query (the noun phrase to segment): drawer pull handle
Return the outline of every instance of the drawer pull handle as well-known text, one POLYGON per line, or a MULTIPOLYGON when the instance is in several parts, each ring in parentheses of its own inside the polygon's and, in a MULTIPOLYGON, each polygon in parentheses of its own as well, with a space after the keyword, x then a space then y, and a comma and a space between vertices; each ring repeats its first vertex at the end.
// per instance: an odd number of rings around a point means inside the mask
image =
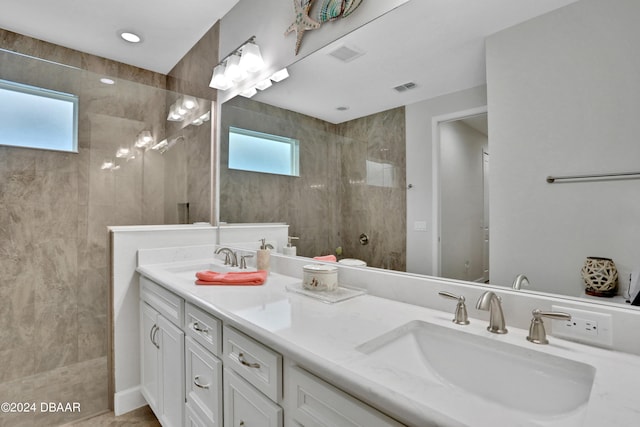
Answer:
POLYGON ((199 381, 200 377, 199 376, 195 376, 194 379, 194 385, 200 388, 205 389, 209 389, 210 385, 211 384, 201 384, 199 381))
POLYGON ((204 328, 200 326, 199 322, 194 322, 192 327, 195 331, 203 333, 208 333, 209 331, 209 329, 208 328, 204 328))
POLYGON ((151 341, 158 350, 160 347, 158 343, 156 341, 156 336, 157 332, 161 329, 156 325, 154 324, 150 332, 150 337, 151 341))
POLYGON ((239 353, 238 355, 238 359, 242 365, 252 368, 254 368, 258 369, 262 366, 258 363, 251 363, 246 361, 243 353, 239 353))

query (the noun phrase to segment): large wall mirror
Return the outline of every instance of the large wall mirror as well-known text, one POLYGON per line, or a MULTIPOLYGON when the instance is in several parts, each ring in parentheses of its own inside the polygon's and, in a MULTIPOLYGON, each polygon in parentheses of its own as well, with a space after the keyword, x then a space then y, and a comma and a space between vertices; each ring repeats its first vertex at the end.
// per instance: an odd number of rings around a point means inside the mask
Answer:
POLYGON ((629 41, 639 37, 632 18, 639 16, 638 4, 622 1, 612 5, 597 0, 495 1, 424 2, 412 0, 289 66, 291 78, 249 99, 237 97, 220 105, 219 218, 223 223, 286 222, 298 240, 298 255, 311 256, 331 254, 364 260, 372 267, 447 277, 510 287, 517 274, 526 274, 530 282, 521 291, 549 293, 627 307, 624 295, 640 264, 637 191, 640 181, 612 179, 548 184, 547 175, 576 175, 639 170, 640 148, 632 142, 640 130, 632 116, 638 109, 640 64, 629 41), (299 140, 300 176, 269 175, 228 169, 228 134, 231 127, 299 140), (617 298, 586 297, 580 271, 587 255, 614 258, 619 273, 617 298), (447 160, 457 149, 445 141, 471 137, 475 155, 448 165, 447 160), (446 231, 449 247, 440 241, 446 231), (472 235, 480 243, 469 244, 472 235), (467 204, 475 198, 474 209, 467 204))

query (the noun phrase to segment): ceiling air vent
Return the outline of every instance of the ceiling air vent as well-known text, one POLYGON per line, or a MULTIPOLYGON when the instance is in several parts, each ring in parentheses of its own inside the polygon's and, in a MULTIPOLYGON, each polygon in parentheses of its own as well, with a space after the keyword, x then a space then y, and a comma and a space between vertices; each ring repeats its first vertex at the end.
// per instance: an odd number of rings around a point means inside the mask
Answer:
POLYGON ((327 54, 337 59, 344 62, 349 62, 364 54, 365 53, 356 49, 356 48, 343 45, 332 51, 327 54))
POLYGON ((394 87, 394 90, 401 93, 414 88, 417 87, 416 83, 412 82, 410 82, 394 87))

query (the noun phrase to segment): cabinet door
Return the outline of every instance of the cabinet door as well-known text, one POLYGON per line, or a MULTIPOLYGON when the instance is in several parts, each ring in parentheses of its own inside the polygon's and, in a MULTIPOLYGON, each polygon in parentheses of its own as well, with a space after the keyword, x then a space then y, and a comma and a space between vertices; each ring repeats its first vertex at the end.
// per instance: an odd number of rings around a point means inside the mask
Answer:
POLYGON ((224 369, 224 427, 282 427, 283 423, 282 409, 274 403, 239 376, 229 369, 224 369))
POLYGON ((187 427, 209 427, 202 419, 198 412, 194 410, 188 402, 185 405, 185 422, 184 426, 187 427))
POLYGON ((186 398, 187 403, 194 411, 199 413, 201 419, 207 420, 207 425, 214 427, 218 427, 222 426, 222 362, 194 340, 190 337, 185 337, 185 344, 186 370, 185 380, 186 398))
POLYGON ((158 375, 158 351, 157 344, 158 326, 156 322, 158 313, 147 304, 141 301, 140 304, 140 322, 141 328, 140 332, 141 348, 141 358, 140 362, 141 376, 141 391, 144 397, 151 408, 157 414, 159 409, 158 392, 159 394, 158 375))
POLYGON ((159 384, 160 413, 158 417, 161 423, 165 427, 175 427, 182 426, 184 418, 184 405, 185 401, 184 382, 184 332, 160 315, 158 315, 158 324, 159 330, 158 334, 159 354, 158 360, 160 377, 159 384))
POLYGON ((292 367, 286 371, 287 383, 287 392, 291 399, 292 408, 289 416, 298 424, 310 427, 338 426, 343 427, 399 427, 403 425, 392 419, 309 373, 296 367, 292 367))

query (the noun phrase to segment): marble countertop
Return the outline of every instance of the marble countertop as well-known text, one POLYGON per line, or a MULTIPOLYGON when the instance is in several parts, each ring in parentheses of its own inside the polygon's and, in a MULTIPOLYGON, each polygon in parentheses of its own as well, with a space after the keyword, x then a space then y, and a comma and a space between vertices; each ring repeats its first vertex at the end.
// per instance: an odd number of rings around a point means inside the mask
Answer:
MULTIPOLYGON (((640 387, 640 357, 550 337, 550 345, 535 345, 525 339, 529 331, 510 327, 507 335, 490 334, 486 329, 487 321, 471 318, 471 325, 461 326, 451 323, 454 303, 451 314, 369 295, 364 295, 334 304, 327 304, 313 298, 288 291, 286 287, 300 283, 300 279, 271 272, 264 286, 247 287, 196 286, 189 267, 197 269, 212 259, 183 261, 169 264, 147 264, 138 267, 138 272, 283 354, 322 378, 404 423, 417 426, 577 426, 610 427, 635 425, 640 415, 636 392, 640 387), (428 387, 405 367, 383 362, 357 349, 361 345, 401 326, 416 320, 510 344, 535 352, 540 352, 588 364, 595 368, 595 376, 588 404, 568 414, 536 417, 532 414, 505 407, 450 386, 443 388, 428 387)), ((474 355, 470 351, 467 362, 474 364, 474 355)), ((499 388, 501 384, 487 384, 488 388, 499 388)))

